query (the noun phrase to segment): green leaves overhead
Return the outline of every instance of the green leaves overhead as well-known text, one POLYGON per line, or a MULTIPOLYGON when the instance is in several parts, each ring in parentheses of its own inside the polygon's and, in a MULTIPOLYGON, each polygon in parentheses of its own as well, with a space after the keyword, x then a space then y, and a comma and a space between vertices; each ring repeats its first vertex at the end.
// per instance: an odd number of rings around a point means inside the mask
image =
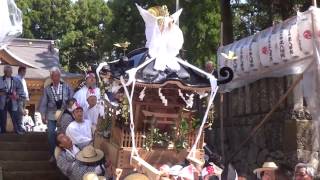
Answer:
MULTIPOLYGON (((157 5, 167 5, 170 12, 175 12, 175 1, 169 0, 139 0, 135 1, 129 0, 79 0, 74 3, 70 0, 17 0, 18 7, 23 11, 24 25, 23 38, 51 39, 58 40, 58 45, 60 49, 60 60, 65 69, 71 71, 78 71, 77 67, 72 65, 80 62, 97 63, 103 59, 107 59, 114 48, 113 43, 126 41, 130 42, 129 51, 144 46, 145 44, 144 23, 138 12, 134 3, 136 2, 146 8, 157 5)), ((180 26, 183 31, 185 39, 184 47, 187 60, 192 63, 202 65, 205 60, 213 60, 219 41, 219 28, 220 24, 219 3, 214 0, 205 0, 200 3, 188 0, 180 0, 180 5, 184 10, 180 18, 180 26)))

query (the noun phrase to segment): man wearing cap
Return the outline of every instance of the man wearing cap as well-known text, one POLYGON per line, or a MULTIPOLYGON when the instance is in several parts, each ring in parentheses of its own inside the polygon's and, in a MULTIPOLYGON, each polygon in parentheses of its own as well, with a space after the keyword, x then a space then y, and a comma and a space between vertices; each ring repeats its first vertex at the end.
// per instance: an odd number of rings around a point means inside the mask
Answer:
POLYGON ((96 78, 94 73, 93 72, 89 72, 86 76, 86 80, 85 85, 74 94, 74 97, 77 101, 79 105, 85 109, 89 106, 87 102, 87 93, 89 89, 93 89, 94 90, 96 95, 99 101, 100 97, 100 90, 97 86, 96 88, 96 78))
POLYGON ((57 120, 60 116, 63 110, 66 106, 66 101, 73 96, 73 91, 71 87, 66 83, 62 81, 61 76, 61 72, 58 67, 54 67, 50 69, 50 73, 51 83, 47 85, 44 89, 43 95, 41 98, 39 105, 38 110, 41 114, 42 120, 44 124, 47 124, 48 130, 49 147, 51 157, 49 161, 54 163, 54 156, 53 158, 54 149, 56 146, 56 128, 57 120))
POLYGON ((79 149, 75 146, 73 144, 69 137, 61 133, 57 137, 58 146, 55 150, 55 157, 57 161, 57 165, 61 172, 65 175, 71 180, 81 180, 84 175, 89 172, 94 172, 97 174, 102 175, 104 170, 102 165, 104 156, 102 150, 94 149, 92 146, 87 148, 83 151, 79 151, 79 149), (86 164, 80 160, 86 159, 86 164), (87 158, 83 158, 84 155, 87 158), (88 162, 93 163, 91 164, 87 163, 88 162))
POLYGON ((255 169, 253 172, 257 175, 258 179, 265 180, 275 180, 275 172, 278 168, 278 166, 273 162, 264 162, 263 166, 260 168, 255 169))
POLYGON ((84 110, 84 119, 87 119, 91 121, 92 125, 92 133, 94 134, 98 121, 98 118, 104 116, 104 107, 102 103, 101 102, 97 102, 98 100, 97 95, 95 89, 89 89, 87 93, 87 96, 88 108, 84 110))
POLYGON ((73 144, 74 144, 81 149, 86 146, 92 142, 92 136, 91 127, 92 123, 88 120, 83 118, 83 109, 81 106, 77 106, 73 112, 74 121, 70 123, 66 130, 66 135, 71 139, 73 144))

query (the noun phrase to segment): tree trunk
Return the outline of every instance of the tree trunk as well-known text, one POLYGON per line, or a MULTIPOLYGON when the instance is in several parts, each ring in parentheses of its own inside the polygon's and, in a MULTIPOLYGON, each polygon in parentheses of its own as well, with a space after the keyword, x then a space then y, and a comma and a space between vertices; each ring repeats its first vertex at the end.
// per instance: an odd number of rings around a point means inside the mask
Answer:
POLYGON ((232 14, 230 0, 220 0, 221 12, 222 30, 222 44, 225 45, 233 42, 233 35, 232 14))

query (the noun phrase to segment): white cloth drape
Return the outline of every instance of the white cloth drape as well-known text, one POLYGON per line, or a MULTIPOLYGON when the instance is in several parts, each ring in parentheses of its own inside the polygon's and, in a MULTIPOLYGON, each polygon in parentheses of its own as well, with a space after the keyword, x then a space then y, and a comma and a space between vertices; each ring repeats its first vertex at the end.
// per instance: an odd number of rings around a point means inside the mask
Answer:
POLYGON ((1 25, 0 32, 0 46, 10 39, 19 35, 22 33, 22 14, 21 12, 17 7, 14 1, 15 0, 1 0, 0 3, 0 27, 1 25))
POLYGON ((160 18, 154 16, 146 10, 136 4, 137 7, 145 23, 145 33, 147 41, 146 43, 146 47, 149 48, 149 53, 152 58, 156 58, 154 68, 156 70, 163 71, 167 68, 177 71, 180 69, 180 65, 177 62, 176 56, 180 53, 179 52, 182 47, 184 41, 183 34, 181 30, 177 24, 175 24, 181 13, 182 9, 178 11, 172 15, 168 17, 164 17, 164 25, 162 33, 158 24, 158 19, 160 18))

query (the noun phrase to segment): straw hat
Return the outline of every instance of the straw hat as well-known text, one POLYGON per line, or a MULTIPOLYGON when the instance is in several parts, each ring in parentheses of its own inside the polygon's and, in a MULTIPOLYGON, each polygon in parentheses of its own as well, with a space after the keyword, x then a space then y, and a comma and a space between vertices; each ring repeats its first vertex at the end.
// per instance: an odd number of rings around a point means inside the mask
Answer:
POLYGON ((84 175, 82 179, 85 180, 105 180, 107 179, 103 176, 99 176, 95 173, 93 172, 89 172, 85 174, 84 175))
POLYGON ((77 152, 76 159, 82 162, 89 163, 100 161, 104 157, 104 153, 100 150, 99 149, 95 149, 92 145, 89 145, 85 147, 78 153, 77 152))
POLYGON ((149 178, 143 174, 139 173, 135 173, 131 174, 125 177, 124 180, 149 180, 149 178))
POLYGON ((260 173, 264 171, 277 170, 278 168, 278 166, 273 162, 264 162, 262 167, 260 168, 255 169, 253 172, 253 173, 258 175, 259 179, 260 177, 260 173))

